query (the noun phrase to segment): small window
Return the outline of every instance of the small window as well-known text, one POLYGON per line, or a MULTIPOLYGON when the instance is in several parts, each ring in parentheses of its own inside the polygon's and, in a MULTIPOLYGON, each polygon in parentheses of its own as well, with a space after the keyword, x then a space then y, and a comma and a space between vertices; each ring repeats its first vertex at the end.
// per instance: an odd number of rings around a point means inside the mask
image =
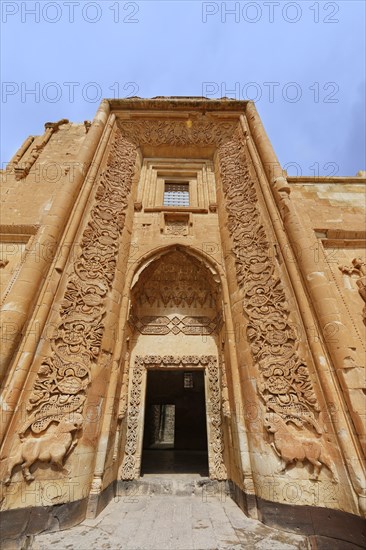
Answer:
POLYGON ((184 373, 184 389, 190 389, 194 387, 193 380, 193 374, 189 372, 185 372, 187 373, 184 373))
POLYGON ((164 192, 164 206, 168 206, 189 207, 189 185, 188 181, 183 183, 165 183, 164 192))

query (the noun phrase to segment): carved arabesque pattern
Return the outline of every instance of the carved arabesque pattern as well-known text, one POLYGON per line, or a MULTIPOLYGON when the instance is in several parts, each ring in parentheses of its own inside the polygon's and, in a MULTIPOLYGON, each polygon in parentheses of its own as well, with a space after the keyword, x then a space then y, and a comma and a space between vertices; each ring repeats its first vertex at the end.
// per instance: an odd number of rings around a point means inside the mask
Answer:
POLYGON ((19 432, 21 439, 32 434, 39 434, 47 429, 52 422, 60 423, 66 414, 74 412, 82 413, 86 395, 86 390, 91 381, 92 369, 98 360, 104 328, 103 318, 106 312, 106 300, 114 279, 119 245, 119 238, 124 227, 125 213, 132 182, 136 158, 136 148, 124 139, 118 130, 112 143, 105 170, 101 174, 89 220, 82 237, 79 254, 73 262, 60 310, 60 321, 51 340, 52 353, 40 365, 27 406, 29 415, 19 432))
POLYGON ((125 446, 125 453, 122 468, 122 473, 121 478, 125 480, 135 479, 136 459, 136 453, 138 448, 139 424, 139 419, 141 406, 142 384, 144 369, 144 361, 142 357, 136 357, 132 375, 130 400, 129 401, 127 417, 127 430, 125 446))
POLYGON ((207 368, 208 378, 208 411, 211 427, 208 437, 209 451, 209 470, 210 478, 220 480, 228 479, 223 457, 224 445, 221 412, 220 379, 220 375, 216 356, 152 356, 137 356, 133 367, 127 422, 127 428, 125 450, 120 479, 127 480, 135 479, 138 474, 140 466, 138 462, 137 452, 139 443, 141 405, 142 407, 142 385, 144 369, 163 368, 207 368))
POLYGON ((208 356, 207 369, 208 375, 209 395, 209 399, 211 426, 211 433, 209 439, 209 447, 211 447, 211 452, 209 452, 209 463, 210 477, 219 480, 224 480, 227 476, 226 468, 223 460, 224 448, 224 443, 222 427, 220 387, 220 375, 216 358, 213 356, 208 356))
POLYGON ((256 191, 250 175, 244 146, 237 131, 231 141, 221 146, 219 150, 220 168, 228 218, 228 228, 232 239, 236 270, 237 281, 244 294, 243 308, 248 321, 247 333, 254 359, 259 371, 258 390, 266 406, 266 410, 275 412, 287 423, 292 423, 299 427, 306 425, 317 432, 322 433, 317 421, 317 414, 319 407, 305 361, 298 355, 296 336, 289 322, 289 310, 284 291, 275 266, 257 205, 256 191))
POLYGON ((207 116, 201 116, 190 121, 184 120, 158 120, 138 121, 122 120, 119 122, 122 135, 137 145, 147 145, 151 146, 168 145, 199 145, 203 146, 208 145, 219 145, 230 139, 237 124, 237 121, 213 121, 207 116))
POLYGON ((171 317, 165 316, 145 316, 139 319, 132 311, 129 320, 132 329, 136 330, 142 334, 149 335, 165 335, 171 333, 175 335, 180 334, 202 336, 217 333, 221 330, 222 324, 222 317, 219 313, 215 318, 211 318, 203 316, 185 316, 180 318, 176 316, 171 317))

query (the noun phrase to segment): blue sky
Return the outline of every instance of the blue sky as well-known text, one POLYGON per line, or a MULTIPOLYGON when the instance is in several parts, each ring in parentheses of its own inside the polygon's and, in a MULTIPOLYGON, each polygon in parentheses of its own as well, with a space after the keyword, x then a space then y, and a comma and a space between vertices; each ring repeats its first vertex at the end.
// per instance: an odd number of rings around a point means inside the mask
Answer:
POLYGON ((174 1, 58 1, 23 2, 2 0, 1 74, 2 84, 1 111, 1 165, 9 160, 27 136, 42 134, 44 122, 66 118, 74 122, 92 119, 102 97, 175 95, 219 97, 224 96, 240 99, 256 99, 256 106, 282 165, 293 175, 355 175, 358 170, 365 169, 365 1, 309 1, 205 2, 196 0, 174 1))

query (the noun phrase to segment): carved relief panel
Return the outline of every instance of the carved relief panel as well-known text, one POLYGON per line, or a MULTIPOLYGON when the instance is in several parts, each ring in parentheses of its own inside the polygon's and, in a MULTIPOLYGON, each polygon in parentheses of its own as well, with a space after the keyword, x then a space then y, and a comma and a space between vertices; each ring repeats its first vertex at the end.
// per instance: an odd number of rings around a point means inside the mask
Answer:
POLYGON ((38 367, 26 406, 27 415, 18 429, 7 464, 6 483, 10 483, 15 467, 20 464, 26 481, 34 479, 29 469, 38 462, 50 463, 60 467, 77 444, 84 422, 83 411, 87 396, 88 388, 92 381, 94 369, 99 359, 104 328, 107 298, 112 288, 119 250, 119 239, 124 228, 125 214, 136 162, 136 148, 122 137, 117 130, 113 141, 105 169, 100 175, 94 202, 85 228, 82 235, 79 252, 73 259, 67 279, 63 299, 59 306, 59 321, 50 339, 49 352, 38 367))
POLYGON ((238 128, 230 141, 219 147, 219 162, 228 219, 228 228, 232 243, 232 249, 235 259, 236 281, 243 294, 242 306, 247 323, 246 334, 251 347, 251 352, 258 375, 257 386, 259 395, 265 407, 264 427, 272 436, 272 445, 276 455, 282 459, 284 470, 292 463, 303 462, 313 469, 312 475, 317 479, 323 465, 332 479, 336 479, 334 463, 325 450, 328 446, 324 428, 319 421, 320 406, 313 385, 306 360, 300 355, 297 338, 290 321, 290 313, 285 291, 279 276, 259 208, 256 188, 249 170, 249 164, 241 133, 238 128), (316 457, 306 450, 307 446, 314 451, 316 457), (324 447, 324 457, 319 451, 324 447))

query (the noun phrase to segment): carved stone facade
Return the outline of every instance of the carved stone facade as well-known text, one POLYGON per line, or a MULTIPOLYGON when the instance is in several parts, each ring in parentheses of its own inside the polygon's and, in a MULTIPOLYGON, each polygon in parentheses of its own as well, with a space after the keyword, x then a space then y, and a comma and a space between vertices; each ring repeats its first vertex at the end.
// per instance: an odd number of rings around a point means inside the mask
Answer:
POLYGON ((2 401, 2 511, 8 517, 23 510, 26 519, 34 508, 50 506, 45 488, 50 480, 63 487, 52 499, 52 506, 70 506, 69 524, 94 515, 111 498, 117 483, 137 481, 141 474, 147 377, 149 372, 203 372, 209 479, 229 481, 242 508, 254 517, 274 514, 279 525, 286 506, 326 509, 336 517, 342 512, 358 517, 366 511, 364 459, 365 439, 364 367, 365 317, 365 274, 364 253, 366 238, 362 197, 366 178, 289 178, 282 171, 252 103, 222 100, 160 98, 104 101, 91 125, 72 125, 66 120, 47 125, 44 137, 27 139, 4 173, 6 192, 0 266, 3 312, 2 401), (19 200, 19 178, 27 182, 29 193, 36 194, 40 174, 49 159, 59 163, 61 178, 58 188, 49 186, 30 208, 28 200, 17 208, 19 219, 10 218, 11 202, 19 200), (295 502, 288 490, 289 485, 297 487, 299 497, 295 502), (76 501, 82 508, 77 519, 71 508, 76 501), (40 490, 22 497, 34 483, 40 490), (65 489, 75 482, 72 496, 65 489), (277 512, 267 512, 271 502, 277 512))

